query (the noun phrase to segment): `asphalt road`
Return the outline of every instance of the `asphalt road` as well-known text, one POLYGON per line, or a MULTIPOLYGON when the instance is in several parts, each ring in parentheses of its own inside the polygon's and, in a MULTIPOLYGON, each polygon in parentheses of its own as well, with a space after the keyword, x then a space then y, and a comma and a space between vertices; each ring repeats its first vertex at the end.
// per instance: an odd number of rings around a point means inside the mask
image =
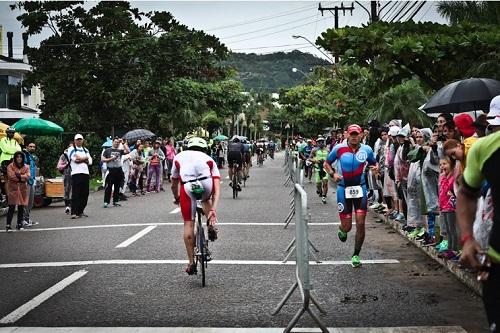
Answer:
MULTIPOLYGON (((286 247, 294 235, 294 225, 283 230, 283 221, 288 213, 291 187, 283 187, 282 164, 284 155, 278 154, 276 160, 267 160, 262 168, 253 167, 250 179, 237 200, 233 200, 223 169, 223 190, 218 214, 220 225, 219 240, 210 244, 214 259, 207 271, 207 287, 201 288, 201 278, 184 274, 185 260, 180 213, 172 203, 170 191, 130 199, 117 208, 102 209, 103 192, 91 194, 86 212, 90 217, 72 220, 65 214, 61 202, 46 208, 34 210, 32 218, 41 223, 29 230, 9 233, 0 232, 0 323, 5 326, 52 327, 58 326, 85 327, 285 327, 301 305, 299 294, 295 294, 276 317, 270 314, 295 280, 295 266, 280 264, 286 247), (118 246, 141 231, 145 234, 126 246, 118 246)), ((320 251, 317 255, 324 264, 310 266, 311 278, 317 298, 328 313, 320 316, 328 327, 362 327, 457 326, 472 332, 488 331, 481 300, 445 270, 386 226, 374 223, 370 216, 367 224, 367 235, 361 256, 362 260, 379 260, 390 263, 366 263, 357 270, 344 262, 350 260, 354 244, 354 232, 350 232, 347 243, 341 243, 336 236, 339 221, 332 189, 325 206, 316 195, 313 184, 305 183, 309 198, 310 238, 320 251)), ((313 321, 305 314, 299 323, 300 327, 314 327, 313 321)))

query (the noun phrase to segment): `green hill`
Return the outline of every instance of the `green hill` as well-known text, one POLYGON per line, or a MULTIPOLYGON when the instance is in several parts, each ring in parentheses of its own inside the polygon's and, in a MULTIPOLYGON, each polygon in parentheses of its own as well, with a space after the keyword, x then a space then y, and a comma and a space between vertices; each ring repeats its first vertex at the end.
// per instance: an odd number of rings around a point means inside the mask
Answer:
POLYGON ((247 91, 253 90, 257 92, 276 92, 281 88, 288 88, 300 84, 304 79, 304 75, 300 72, 309 73, 312 67, 326 65, 330 64, 327 61, 308 53, 304 53, 297 50, 288 53, 280 52, 264 55, 260 55, 253 53, 248 54, 242 53, 232 53, 229 58, 224 62, 225 66, 234 68, 238 73, 238 77, 244 85, 247 91), (301 71, 293 72, 291 68, 296 68, 301 71))

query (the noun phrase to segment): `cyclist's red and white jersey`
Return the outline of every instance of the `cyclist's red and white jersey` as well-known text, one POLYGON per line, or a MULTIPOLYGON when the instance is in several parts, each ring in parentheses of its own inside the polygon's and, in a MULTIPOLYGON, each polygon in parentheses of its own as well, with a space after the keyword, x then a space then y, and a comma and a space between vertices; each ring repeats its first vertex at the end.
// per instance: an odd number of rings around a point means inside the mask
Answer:
POLYGON ((214 160, 206 154, 202 152, 192 150, 188 150, 180 153, 175 156, 173 162, 171 174, 173 179, 179 179, 183 182, 193 181, 194 180, 207 177, 216 178, 220 179, 220 173, 214 160))

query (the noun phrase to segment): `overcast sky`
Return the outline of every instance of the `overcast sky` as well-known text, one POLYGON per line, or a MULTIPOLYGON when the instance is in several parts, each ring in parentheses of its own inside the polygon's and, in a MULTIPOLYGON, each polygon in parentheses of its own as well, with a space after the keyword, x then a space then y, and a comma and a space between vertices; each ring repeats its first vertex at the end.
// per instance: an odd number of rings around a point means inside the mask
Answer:
MULTIPOLYGON (((334 25, 333 13, 325 12, 323 17, 318 9, 319 1, 130 1, 133 5, 143 11, 170 11, 179 22, 193 28, 203 30, 218 37, 227 47, 236 52, 253 53, 270 53, 278 51, 288 52, 294 49, 313 53, 319 56, 325 57, 304 39, 294 39, 291 35, 300 35, 308 39, 313 43, 320 34, 334 25)), ((9 6, 12 2, 2 2, 0 4, 0 23, 3 27, 3 54, 7 53, 6 31, 14 31, 14 55, 20 57, 22 53, 22 43, 21 34, 23 30, 16 18, 20 11, 10 11, 9 6)), ((385 19, 392 19, 398 12, 410 14, 423 3, 393 1, 389 3, 380 1, 380 7, 386 6, 380 15, 385 19)), ((359 4, 354 3, 355 10, 352 15, 347 12, 339 17, 339 26, 359 26, 368 22, 368 14, 359 4)), ((436 12, 436 2, 427 1, 415 16, 414 20, 446 23, 436 12)), ((30 46, 35 46, 47 36, 33 36, 29 42, 30 46)), ((340 6, 342 2, 323 1, 321 7, 329 7, 340 6)), ((87 1, 86 7, 95 6, 96 1, 87 1)), ((364 6, 369 9, 370 5, 369 1, 361 1, 364 6)), ((351 6, 351 1, 344 1, 343 6, 351 6)))

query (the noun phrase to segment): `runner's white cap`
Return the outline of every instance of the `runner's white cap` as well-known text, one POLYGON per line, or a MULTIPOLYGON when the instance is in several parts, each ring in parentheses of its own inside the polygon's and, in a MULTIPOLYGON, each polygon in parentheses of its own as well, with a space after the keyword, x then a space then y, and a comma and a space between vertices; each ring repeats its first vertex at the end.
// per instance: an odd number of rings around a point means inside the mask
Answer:
POLYGON ((490 125, 499 126, 500 126, 500 95, 498 95, 491 100, 490 105, 490 111, 487 115, 487 120, 490 125))
POLYGON ((83 136, 80 134, 76 134, 74 138, 74 140, 83 139, 83 136))

